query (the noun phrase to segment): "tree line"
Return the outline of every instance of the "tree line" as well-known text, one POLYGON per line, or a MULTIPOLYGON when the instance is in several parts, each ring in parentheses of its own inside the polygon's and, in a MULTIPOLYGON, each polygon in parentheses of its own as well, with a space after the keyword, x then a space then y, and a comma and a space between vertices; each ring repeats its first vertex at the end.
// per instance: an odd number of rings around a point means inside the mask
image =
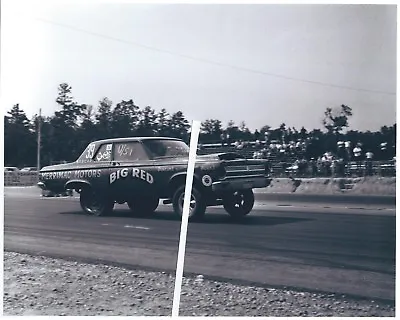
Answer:
MULTIPOLYGON (((149 106, 142 108, 136 105, 132 99, 121 101, 115 104, 106 97, 100 100, 96 108, 91 105, 79 103, 74 100, 71 86, 67 83, 61 83, 58 88, 58 94, 55 101, 59 108, 52 116, 42 117, 35 115, 30 120, 18 103, 14 105, 4 118, 4 148, 5 166, 36 166, 37 146, 37 134, 40 121, 41 133, 41 166, 64 161, 74 161, 91 141, 108 138, 134 136, 164 136, 180 138, 188 142, 190 135, 190 124, 181 110, 170 114, 164 107, 158 111, 149 106)), ((381 142, 388 142, 388 147, 394 150, 396 134, 396 124, 389 126, 384 126, 377 132, 368 131, 364 132, 349 130, 345 133, 341 133, 349 126, 349 119, 352 115, 351 107, 344 105, 334 108, 325 109, 323 124, 326 130, 315 129, 309 132, 303 127, 299 129, 288 127, 283 122, 277 129, 266 125, 252 132, 243 120, 239 125, 230 120, 225 127, 219 119, 207 119, 202 122, 200 137, 200 144, 220 142, 222 137, 229 138, 232 142, 237 140, 248 141, 257 139, 264 140, 266 132, 269 140, 277 140, 283 142, 302 140, 312 141, 314 156, 327 151, 335 151, 337 140, 350 141, 354 144, 360 141, 363 145, 363 149, 368 149, 378 155, 381 142)))

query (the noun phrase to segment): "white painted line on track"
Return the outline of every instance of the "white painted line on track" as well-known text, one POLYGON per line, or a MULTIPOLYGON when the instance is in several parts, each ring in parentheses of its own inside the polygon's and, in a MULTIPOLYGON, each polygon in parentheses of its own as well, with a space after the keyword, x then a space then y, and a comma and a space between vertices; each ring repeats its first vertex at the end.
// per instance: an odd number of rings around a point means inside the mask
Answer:
POLYGON ((150 230, 150 228, 141 226, 128 225, 124 225, 124 228, 130 228, 139 229, 146 230, 150 230))
MULTIPOLYGON (((123 228, 129 228, 143 230, 150 230, 151 228, 143 226, 128 225, 124 225, 123 228)), ((102 223, 101 226, 118 226, 118 225, 111 223, 102 223)))

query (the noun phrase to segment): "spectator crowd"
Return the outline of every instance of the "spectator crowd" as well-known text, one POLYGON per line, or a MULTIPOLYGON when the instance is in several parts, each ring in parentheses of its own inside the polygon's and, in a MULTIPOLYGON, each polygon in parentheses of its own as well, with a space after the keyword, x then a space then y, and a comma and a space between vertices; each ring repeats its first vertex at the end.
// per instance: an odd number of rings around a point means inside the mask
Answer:
MULTIPOLYGON (((341 177, 355 174, 359 176, 364 175, 369 176, 374 174, 374 161, 376 157, 370 148, 365 148, 361 142, 352 143, 351 141, 338 140, 334 151, 327 151, 317 156, 312 156, 313 152, 313 139, 309 137, 301 139, 286 141, 284 136, 279 140, 270 140, 267 132, 263 140, 260 139, 260 134, 256 131, 253 141, 236 140, 235 142, 230 141, 229 136, 221 135, 221 141, 220 145, 226 150, 239 152, 248 158, 259 159, 267 159, 273 171, 283 173, 287 175, 293 174, 299 176, 328 176, 341 177)), ((394 171, 395 165, 394 146, 389 146, 387 142, 381 142, 378 148, 378 158, 385 161, 380 164, 389 165, 394 171)))

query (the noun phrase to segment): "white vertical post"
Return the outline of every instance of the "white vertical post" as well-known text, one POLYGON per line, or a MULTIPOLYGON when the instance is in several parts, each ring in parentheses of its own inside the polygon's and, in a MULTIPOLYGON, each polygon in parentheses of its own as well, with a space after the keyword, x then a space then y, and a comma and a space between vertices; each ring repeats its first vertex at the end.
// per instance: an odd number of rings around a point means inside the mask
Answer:
POLYGON ((175 283, 175 287, 173 299, 172 313, 172 317, 177 317, 179 314, 179 309, 181 290, 184 262, 186 243, 187 229, 188 225, 189 211, 189 207, 191 198, 193 179, 197 148, 199 132, 200 132, 200 121, 193 121, 191 132, 190 146, 188 166, 187 170, 185 192, 182 216, 179 246, 178 253, 176 274, 175 283))
POLYGON ((40 164, 40 160, 41 144, 41 107, 39 110, 38 125, 37 130, 38 128, 37 137, 37 171, 39 172, 41 168, 40 164))

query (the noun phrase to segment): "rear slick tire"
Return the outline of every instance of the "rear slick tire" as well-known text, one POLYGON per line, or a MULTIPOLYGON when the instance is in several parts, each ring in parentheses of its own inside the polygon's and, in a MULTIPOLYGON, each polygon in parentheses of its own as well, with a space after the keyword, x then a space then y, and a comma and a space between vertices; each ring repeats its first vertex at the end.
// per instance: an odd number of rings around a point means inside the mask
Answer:
POLYGON ((149 215, 154 213, 157 208, 159 204, 159 198, 157 197, 145 197, 140 199, 138 198, 130 200, 127 202, 128 206, 132 212, 132 213, 136 215, 143 216, 149 215))

